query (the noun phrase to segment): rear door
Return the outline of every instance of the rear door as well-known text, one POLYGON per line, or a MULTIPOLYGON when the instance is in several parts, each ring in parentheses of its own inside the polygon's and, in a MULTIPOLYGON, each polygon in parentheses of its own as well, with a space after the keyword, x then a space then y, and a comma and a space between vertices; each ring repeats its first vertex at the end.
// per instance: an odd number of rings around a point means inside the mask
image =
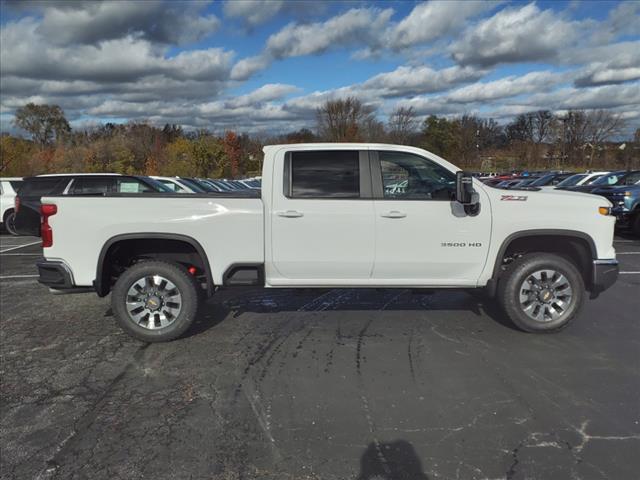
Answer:
POLYGON ((372 151, 373 192, 375 197, 375 262, 372 279, 380 284, 452 286, 463 285, 475 285, 485 264, 490 239, 491 219, 490 206, 485 193, 481 191, 481 209, 476 216, 467 215, 461 205, 452 200, 455 190, 455 174, 429 158, 406 152, 390 151, 372 151))
POLYGON ((274 285, 299 284, 339 285, 358 284, 370 277, 373 265, 374 245, 374 224, 368 154, 358 150, 324 150, 320 151, 293 151, 280 155, 275 161, 270 215, 271 229, 271 262, 266 263, 267 282, 274 285))

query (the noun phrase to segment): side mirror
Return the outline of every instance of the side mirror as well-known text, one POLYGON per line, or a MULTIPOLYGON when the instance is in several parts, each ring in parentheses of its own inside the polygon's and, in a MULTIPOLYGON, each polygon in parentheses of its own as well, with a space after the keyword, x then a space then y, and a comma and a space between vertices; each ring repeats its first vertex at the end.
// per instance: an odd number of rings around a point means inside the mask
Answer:
POLYGON ((473 188, 472 175, 468 172, 458 171, 456 174, 456 201, 463 205, 465 212, 469 215, 474 216, 478 214, 480 210, 479 195, 473 188))
POLYGON ((456 174, 456 200, 463 205, 467 205, 472 203, 472 199, 475 192, 473 189, 472 178, 471 174, 467 172, 459 171, 456 174))

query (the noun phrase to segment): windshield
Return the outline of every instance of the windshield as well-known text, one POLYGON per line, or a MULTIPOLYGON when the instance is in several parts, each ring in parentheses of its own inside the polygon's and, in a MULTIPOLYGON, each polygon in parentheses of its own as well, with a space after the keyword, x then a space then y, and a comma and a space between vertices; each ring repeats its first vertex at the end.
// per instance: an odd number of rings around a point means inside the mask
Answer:
POLYGON ((175 193, 172 189, 168 187, 159 181, 150 177, 138 177, 142 179, 143 179, 145 183, 146 183, 157 191, 160 192, 164 192, 175 193))
POLYGON ((583 179, 588 175, 585 174, 576 174, 567 178, 561 182, 557 185, 558 187, 563 186, 572 186, 576 185, 583 179))
POLYGON ((596 175, 590 178, 583 183, 585 185, 589 185, 593 184, 596 180, 600 179, 603 175, 604 174, 598 174, 600 175, 596 175))
POLYGON ((184 185, 189 188, 195 193, 204 193, 206 192, 205 188, 204 188, 198 184, 183 178, 179 178, 178 181, 184 185))
POLYGON ((592 183, 592 185, 612 185, 616 183, 621 179, 625 172, 615 172, 605 175, 604 175, 597 180, 592 183))

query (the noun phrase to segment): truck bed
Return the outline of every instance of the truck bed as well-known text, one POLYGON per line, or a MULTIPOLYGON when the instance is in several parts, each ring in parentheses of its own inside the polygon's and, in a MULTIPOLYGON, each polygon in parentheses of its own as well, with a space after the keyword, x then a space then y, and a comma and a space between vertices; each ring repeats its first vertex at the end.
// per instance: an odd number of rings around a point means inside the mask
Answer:
POLYGON ((223 274, 230 265, 241 263, 264 263, 264 234, 263 205, 257 192, 234 192, 209 195, 141 194, 114 194, 95 196, 59 196, 43 197, 42 204, 56 204, 58 212, 49 218, 53 233, 53 246, 44 249, 44 255, 49 260, 62 259, 71 269, 75 286, 91 286, 95 278, 100 254, 104 245, 116 236, 156 233, 190 237, 196 240, 207 253, 214 284, 221 284, 223 274))

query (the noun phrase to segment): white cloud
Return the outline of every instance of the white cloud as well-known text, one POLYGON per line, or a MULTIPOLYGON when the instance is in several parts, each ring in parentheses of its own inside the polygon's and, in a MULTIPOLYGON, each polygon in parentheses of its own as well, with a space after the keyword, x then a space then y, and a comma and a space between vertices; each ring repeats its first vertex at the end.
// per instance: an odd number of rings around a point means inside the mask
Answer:
POLYGON ((285 13, 293 15, 302 19, 307 19, 311 16, 321 13, 326 9, 326 4, 312 0, 297 0, 293 1, 275 0, 226 0, 223 5, 223 10, 225 17, 241 19, 247 27, 252 28, 265 23, 281 13, 285 13))
POLYGON ((242 59, 234 65, 231 71, 231 80, 246 80, 258 72, 263 70, 269 66, 272 60, 267 55, 259 55, 242 59))
POLYGON ((0 62, 3 66, 2 75, 36 79, 59 80, 88 80, 102 83, 132 81, 148 76, 161 74, 174 79, 206 79, 210 81, 227 80, 233 53, 217 48, 181 52, 174 57, 165 57, 165 49, 145 40, 130 35, 122 38, 103 41, 96 45, 88 44, 73 46, 62 46, 52 45, 40 34, 37 21, 30 17, 16 22, 5 25, 0 32, 0 62))
POLYGON ((450 48, 453 57, 459 64, 468 65, 492 66, 501 63, 536 61, 554 59, 560 50, 572 44, 579 36, 579 23, 565 20, 552 10, 541 11, 533 2, 520 8, 507 8, 467 29, 461 39, 453 43, 450 48))
POLYGON ((471 0, 467 1, 435 1, 420 3, 402 20, 388 32, 391 48, 400 49, 428 42, 453 32, 463 27, 467 19, 497 6, 497 2, 489 2, 471 0))
POLYGON ((587 88, 564 88, 553 92, 536 94, 528 98, 522 103, 532 106, 539 106, 551 109, 608 109, 636 105, 640 104, 640 83, 628 85, 609 85, 587 88))
POLYGON ((548 71, 537 71, 528 73, 522 76, 510 76, 484 83, 477 83, 463 87, 453 91, 446 95, 448 101, 460 103, 470 103, 492 101, 528 93, 533 93, 543 91, 547 91, 559 83, 564 82, 568 79, 568 75, 564 74, 560 74, 548 71))
POLYGON ((463 67, 455 66, 436 71, 426 66, 413 67, 409 66, 402 66, 391 72, 378 74, 365 82, 361 85, 362 89, 369 90, 373 89, 379 90, 379 94, 385 97, 394 97, 436 92, 448 89, 458 84, 477 80, 488 72, 471 67, 463 67))
POLYGON ((640 41, 634 42, 621 42, 614 44, 591 48, 583 48, 573 52, 573 61, 578 63, 590 62, 580 70, 574 84, 581 87, 586 86, 621 83, 640 79, 640 41))
POLYGON ((380 32, 384 29, 393 13, 391 9, 380 10, 373 8, 350 9, 349 11, 323 22, 308 24, 301 24, 291 23, 275 34, 271 35, 267 41, 266 52, 275 58, 282 58, 305 55, 319 54, 328 50, 363 44, 369 45, 381 41, 380 32))
POLYGON ((299 91, 300 89, 294 85, 282 84, 266 84, 245 95, 236 97, 226 102, 225 104, 233 108, 249 106, 281 99, 290 94, 299 91))
POLYGON ((283 0, 247 0, 241 1, 233 0, 224 2, 223 10, 226 17, 235 18, 241 18, 250 26, 254 26, 259 25, 269 20, 282 10, 285 3, 283 0))
POLYGON ((154 42, 183 44, 201 39, 216 31, 220 23, 215 15, 202 15, 201 10, 208 2, 198 1, 177 1, 149 0, 138 2, 127 2, 109 0, 101 2, 51 3, 43 2, 42 10, 43 20, 39 27, 40 33, 52 42, 61 45, 95 43, 105 40, 111 40, 131 34, 142 37, 154 42))

